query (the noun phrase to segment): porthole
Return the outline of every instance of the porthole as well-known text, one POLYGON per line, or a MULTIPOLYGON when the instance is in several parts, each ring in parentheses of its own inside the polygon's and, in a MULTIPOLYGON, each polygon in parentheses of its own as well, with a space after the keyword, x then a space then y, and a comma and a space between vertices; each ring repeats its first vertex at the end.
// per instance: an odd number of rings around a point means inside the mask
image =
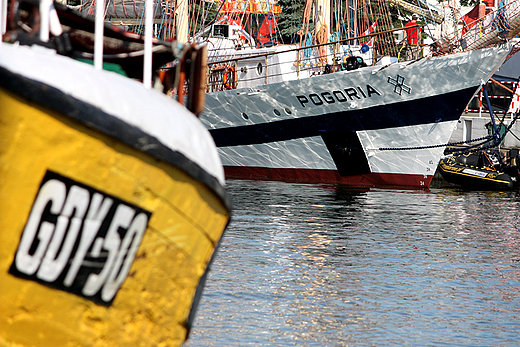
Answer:
POLYGON ((275 116, 280 117, 281 115, 280 111, 276 109, 273 110, 273 111, 275 115, 275 116))
POLYGON ((248 120, 249 118, 247 114, 246 113, 242 113, 242 117, 244 120, 248 120))
POLYGON ((285 108, 284 110, 287 115, 293 114, 292 113, 292 112, 289 108, 285 108))
POLYGON ((262 75, 263 71, 263 67, 262 63, 258 63, 257 67, 257 71, 258 75, 262 75))

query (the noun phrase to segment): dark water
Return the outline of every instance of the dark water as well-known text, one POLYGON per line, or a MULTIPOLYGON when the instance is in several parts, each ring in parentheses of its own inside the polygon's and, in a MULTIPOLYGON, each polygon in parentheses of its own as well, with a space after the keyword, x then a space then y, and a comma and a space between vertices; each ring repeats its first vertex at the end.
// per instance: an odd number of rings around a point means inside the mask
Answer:
POLYGON ((433 188, 427 191, 387 190, 353 190, 338 186, 249 181, 228 181, 228 189, 234 205, 234 215, 212 268, 187 346, 516 346, 520 346, 520 193, 470 192, 453 189, 433 188))

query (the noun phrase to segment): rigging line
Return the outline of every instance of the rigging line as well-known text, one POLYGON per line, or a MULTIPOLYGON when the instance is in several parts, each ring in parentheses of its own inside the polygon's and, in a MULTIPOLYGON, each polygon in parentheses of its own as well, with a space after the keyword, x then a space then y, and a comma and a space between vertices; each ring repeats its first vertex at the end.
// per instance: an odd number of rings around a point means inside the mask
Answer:
POLYGON ((341 28, 339 25, 339 16, 340 10, 338 10, 338 0, 334 0, 333 2, 332 0, 332 12, 334 21, 333 22, 330 31, 333 32, 337 32, 339 36, 341 33, 341 28), (332 29, 332 26, 334 26, 334 29, 332 29))
POLYGON ((512 137, 516 137, 514 138, 517 139, 519 142, 520 140, 520 138, 515 134, 511 131, 510 130, 510 134, 514 136, 512 137))
MULTIPOLYGON (((520 113, 516 113, 513 120, 512 121, 506 129, 504 133, 504 136, 502 138, 499 134, 498 139, 498 141, 495 139, 492 144, 491 144, 480 149, 481 150, 490 149, 488 148, 498 147, 499 145, 508 133, 510 133, 518 139, 510 130, 513 125, 520 116, 520 113)), ((464 150, 464 151, 459 152, 455 152, 453 153, 457 155, 459 154, 463 154, 468 152, 473 148, 477 147, 477 145, 476 145, 464 150)), ((493 136, 487 135, 491 138, 495 137, 493 136)), ((487 142, 481 143, 484 144, 489 141, 485 141, 487 142)))
MULTIPOLYGON (((204 27, 204 22, 205 24, 207 14, 206 11, 206 1, 202 1, 202 7, 201 22, 200 20, 199 26, 200 28, 204 27)), ((199 28, 195 27, 192 37, 193 41, 195 41, 196 34, 198 29, 199 28)), ((200 10, 200 6, 199 4, 199 8, 200 10)), ((209 8, 208 11, 209 13, 209 8)))
MULTIPOLYGON (((277 27, 277 23, 276 18, 274 12, 274 5, 272 6, 270 6, 272 17, 273 23, 274 21, 274 26, 275 40, 278 36, 277 27)), ((274 46, 274 41, 272 38, 271 27, 271 23, 269 20, 269 24, 271 39, 271 43, 272 41, 274 46)), ((270 15, 265 16, 268 18, 269 16, 270 15)))
MULTIPOLYGON (((353 12, 352 10, 353 18, 353 30, 354 36, 357 36, 358 35, 360 31, 358 26, 359 26, 358 18, 359 10, 359 1, 364 1, 362 0, 353 0, 353 12)), ((350 43, 349 45, 349 50, 350 48, 350 43)), ((366 13, 366 9, 365 7, 365 11, 366 13)), ((357 42, 359 41, 354 41, 357 42)))
POLYGON ((188 19, 188 27, 187 40, 189 41, 190 37, 192 37, 192 32, 194 31, 194 27, 196 27, 196 24, 198 20, 198 17, 197 12, 195 8, 195 3, 193 0, 189 0, 191 1, 188 1, 188 15, 187 13, 188 19))
POLYGON ((174 6, 172 9, 172 32, 174 32, 176 37, 178 36, 177 27, 177 16, 178 18, 177 12, 179 8, 179 6, 178 2, 183 0, 175 0, 174 2, 174 6))
POLYGON ((491 81, 497 84, 508 91, 514 94, 514 91, 510 89, 504 85, 500 82, 495 80, 492 78, 490 78, 490 82, 491 81))
POLYGON ((134 12, 137 16, 138 12, 137 9, 137 5, 136 1, 133 1, 134 12))
POLYGON ((401 13, 400 6, 396 6, 397 8, 398 16, 399 22, 400 20, 401 27, 404 27, 404 22, 403 24, 402 18, 406 17, 401 13))
MULTIPOLYGON (((106 59, 125 58, 143 56, 144 54, 144 50, 139 50, 131 52, 127 53, 109 54, 104 54, 102 58, 106 59)), ((80 52, 80 56, 90 59, 93 58, 94 54, 86 52, 80 52)), ((152 52, 156 52, 161 51, 165 48, 162 46, 156 46, 152 48, 152 52)))
MULTIPOLYGON (((387 39, 390 46, 389 52, 396 57, 398 53, 398 49, 393 34, 387 34, 387 39)), ((388 2, 383 2, 383 3, 385 7, 386 15, 386 20, 388 24, 388 29, 393 29, 393 24, 391 20, 391 18, 388 14, 390 13, 390 10, 388 2)))
POLYGON ((161 17, 161 21, 158 29, 157 36, 162 38, 164 40, 166 39, 167 33, 167 26, 168 6, 168 0, 162 0, 161 3, 162 12, 161 17))
POLYGON ((171 0, 170 3, 169 13, 168 30, 170 36, 173 37, 176 35, 175 24, 175 12, 176 0, 171 0))
POLYGON ((161 15, 161 21, 157 29, 156 37, 164 40, 163 28, 164 26, 165 20, 165 16, 163 12, 161 15))
MULTIPOLYGON (((496 147, 498 147, 501 140, 500 140, 497 145, 494 140, 490 145, 480 148, 479 150, 484 150, 496 147)), ((468 149, 464 149, 466 150, 458 152, 453 152, 454 156, 455 155, 465 154, 471 152, 471 149, 475 148, 477 145, 473 146, 468 149)), ((481 144, 485 144, 485 141, 484 143, 481 144)), ((505 138, 505 133, 504 136, 505 138)), ((517 115, 518 117, 518 114, 517 115)))
POLYGON ((175 4, 176 0, 167 0, 168 2, 167 24, 166 27, 167 37, 171 38, 175 37, 176 32, 175 34, 174 17, 174 12, 175 4))
MULTIPOLYGON (((425 23, 428 24, 428 21, 427 21, 422 9, 421 2, 420 0, 417 0, 418 5, 421 11, 421 16, 422 16, 425 23)), ((433 35, 432 35, 428 25, 426 25, 426 27, 429 33, 430 38, 433 38, 433 35)), ((427 3, 428 9, 429 7, 427 3)), ((430 14, 431 16, 431 12, 430 10, 430 14)), ((433 16, 432 17, 433 19, 433 16)))
MULTIPOLYGON (((388 13, 389 9, 385 8, 385 3, 379 0, 375 1, 370 2, 375 4, 375 12, 372 7, 372 22, 373 24, 377 19, 378 23, 378 27, 385 29, 392 27, 387 15, 384 13, 388 13)), ((379 43, 380 53, 384 55, 392 55, 391 49, 388 36, 383 34, 382 36, 374 38, 379 43)))
POLYGON ((274 20, 276 33, 280 40, 282 44, 284 44, 283 40, 283 36, 281 35, 281 31, 279 27, 278 22, 276 19, 274 12, 274 7, 272 10, 273 14, 273 18, 274 20))
MULTIPOLYGON (((433 22, 435 23, 433 13, 431 8, 428 2, 426 0, 426 5, 428 9, 429 14, 433 22)), ((427 29, 430 31, 432 31, 429 28, 427 29)), ((419 1, 421 0, 417 0, 419 1)))
POLYGON ((366 1, 365 0, 361 0, 363 11, 361 15, 362 15, 361 22, 361 27, 360 29, 358 25, 358 32, 365 32, 366 29, 370 26, 369 19, 369 12, 373 13, 371 6, 371 2, 367 5, 366 1))
MULTIPOLYGON (((200 31, 202 31, 206 29, 207 27, 211 27, 218 19, 220 14, 223 7, 226 2, 224 1, 222 1, 222 2, 217 10, 216 14, 213 20, 205 27, 200 31)), ((205 38, 209 38, 209 37, 211 30, 208 30, 207 34, 209 35, 205 38)), ((209 10, 208 11, 209 13, 209 10)))
MULTIPOLYGON (((349 9, 350 4, 349 6, 350 1, 348 0, 347 0, 345 4, 345 9, 343 12, 343 16, 341 17, 341 21, 342 25, 340 26, 343 32, 340 36, 340 38, 345 37, 343 38, 348 38, 349 36, 349 30, 350 26, 349 22, 350 16, 347 16, 349 9)), ((340 2, 340 9, 342 5, 340 2)))
POLYGON ((494 137, 496 141, 498 136, 499 137, 496 124, 494 117, 493 112, 488 94, 485 84, 482 84, 482 90, 484 94, 490 115, 491 120, 495 134, 494 137))
MULTIPOLYGON (((106 18, 108 11, 110 3, 110 0, 108 0, 108 2, 107 0, 105 4, 106 6, 104 12, 104 18, 106 18)), ((115 13, 117 14, 115 3, 115 1, 112 1, 114 12, 115 13)))
MULTIPOLYGON (((128 14, 128 10, 127 12, 126 6, 124 1, 121 2, 121 3, 123 10, 123 12, 125 16, 126 17, 130 16, 128 14)), ((115 1, 114 3, 114 9, 115 7, 115 1)))
MULTIPOLYGON (((269 31, 269 36, 272 43, 274 44, 273 35, 273 29, 271 25, 271 21, 268 20, 269 31)), ((274 15, 274 11, 272 11, 273 13, 273 17, 274 15)), ((264 17, 264 21, 266 20, 264 17)), ((266 16, 267 18, 268 19, 268 16, 266 16)))
MULTIPOLYGON (((138 25, 138 30, 140 34, 143 26, 142 22, 143 23, 145 11, 143 10, 141 13, 140 17, 140 21, 138 25)), ((137 12, 136 13, 137 15, 137 12)))
POLYGON ((108 3, 111 1, 106 1, 105 4, 103 18, 106 18, 107 17, 108 9, 110 4, 108 3))
POLYGON ((515 117, 514 118, 507 128, 506 127, 506 132, 504 135, 505 138, 505 134, 507 134, 510 130, 512 126, 516 121, 520 115, 520 113, 515 113, 515 117))
POLYGON ((341 26, 342 20, 341 15, 342 9, 340 0, 336 0, 335 6, 336 24, 337 29, 339 38, 340 37, 342 37, 342 24, 341 26))
MULTIPOLYGON (((162 39, 165 40, 166 32, 166 24, 167 6, 167 2, 164 2, 164 10, 161 9, 161 23, 160 21, 159 26, 157 30, 157 37, 162 39)), ((162 8, 163 1, 162 3, 161 1, 161 8, 162 8)))
POLYGON ((313 37, 312 43, 318 43, 317 40, 318 32, 319 28, 316 27, 317 19, 317 6, 318 0, 314 0, 313 6, 314 10, 313 15, 313 21, 314 25, 312 39, 313 37))
MULTIPOLYGON (((340 36, 340 38, 344 37, 347 38, 347 34, 348 26, 348 20, 346 20, 346 11, 343 11, 343 2, 341 1, 339 1, 339 9, 340 13, 339 12, 340 24, 340 29, 342 32, 340 36), (341 15, 342 11, 343 13, 343 15, 341 15)), ((347 11, 349 1, 346 1, 345 4, 345 8, 347 11)))
POLYGON ((93 15, 95 1, 90 1, 90 6, 88 11, 88 15, 91 16, 93 15))
MULTIPOLYGON (((500 125, 504 125, 503 126, 507 128, 506 129, 504 133, 503 139, 504 138, 505 138, 506 134, 509 133, 511 128, 516 121, 520 115, 520 113, 516 113, 513 119, 509 125, 507 127, 503 122, 505 118, 506 114, 504 114, 504 115, 500 121, 500 125)), ((501 142, 503 140, 501 139, 497 142, 501 142)))
MULTIPOLYGON (((202 1, 199 5, 197 9, 197 12, 196 19, 193 23, 195 24, 192 27, 192 33, 190 37, 194 38, 198 29, 198 26, 203 26, 204 21, 205 21, 204 17, 205 11, 205 1, 202 1), (199 24, 202 23, 202 25, 199 24)), ((193 8, 195 8, 198 2, 194 1, 193 2, 193 8)))
POLYGON ((350 15, 349 17, 350 0, 347 0, 345 3, 345 10, 344 10, 342 19, 344 34, 345 32, 345 38, 349 39, 349 31, 350 25, 349 21, 350 15), (345 17, 347 20, 347 27, 345 27, 345 17))

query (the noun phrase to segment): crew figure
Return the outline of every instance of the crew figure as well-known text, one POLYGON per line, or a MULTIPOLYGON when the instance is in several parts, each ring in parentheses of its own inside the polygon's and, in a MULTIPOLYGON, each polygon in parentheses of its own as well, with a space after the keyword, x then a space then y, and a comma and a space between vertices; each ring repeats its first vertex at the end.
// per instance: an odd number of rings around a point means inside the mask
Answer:
POLYGON ((403 42, 403 47, 406 43, 406 60, 411 60, 419 58, 419 43, 421 36, 421 27, 417 26, 415 27, 411 27, 417 24, 418 15, 414 14, 413 13, 411 21, 405 24, 405 38, 403 42))

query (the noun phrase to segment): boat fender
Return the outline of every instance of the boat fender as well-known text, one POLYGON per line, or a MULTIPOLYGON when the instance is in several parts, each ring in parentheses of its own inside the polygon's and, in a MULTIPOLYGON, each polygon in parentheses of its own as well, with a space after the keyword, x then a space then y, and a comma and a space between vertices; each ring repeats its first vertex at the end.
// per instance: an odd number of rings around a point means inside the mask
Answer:
POLYGON ((223 76, 223 83, 224 87, 228 90, 234 89, 233 85, 232 85, 234 78, 235 68, 232 66, 226 66, 223 76), (228 76, 229 73, 229 78, 228 76))

